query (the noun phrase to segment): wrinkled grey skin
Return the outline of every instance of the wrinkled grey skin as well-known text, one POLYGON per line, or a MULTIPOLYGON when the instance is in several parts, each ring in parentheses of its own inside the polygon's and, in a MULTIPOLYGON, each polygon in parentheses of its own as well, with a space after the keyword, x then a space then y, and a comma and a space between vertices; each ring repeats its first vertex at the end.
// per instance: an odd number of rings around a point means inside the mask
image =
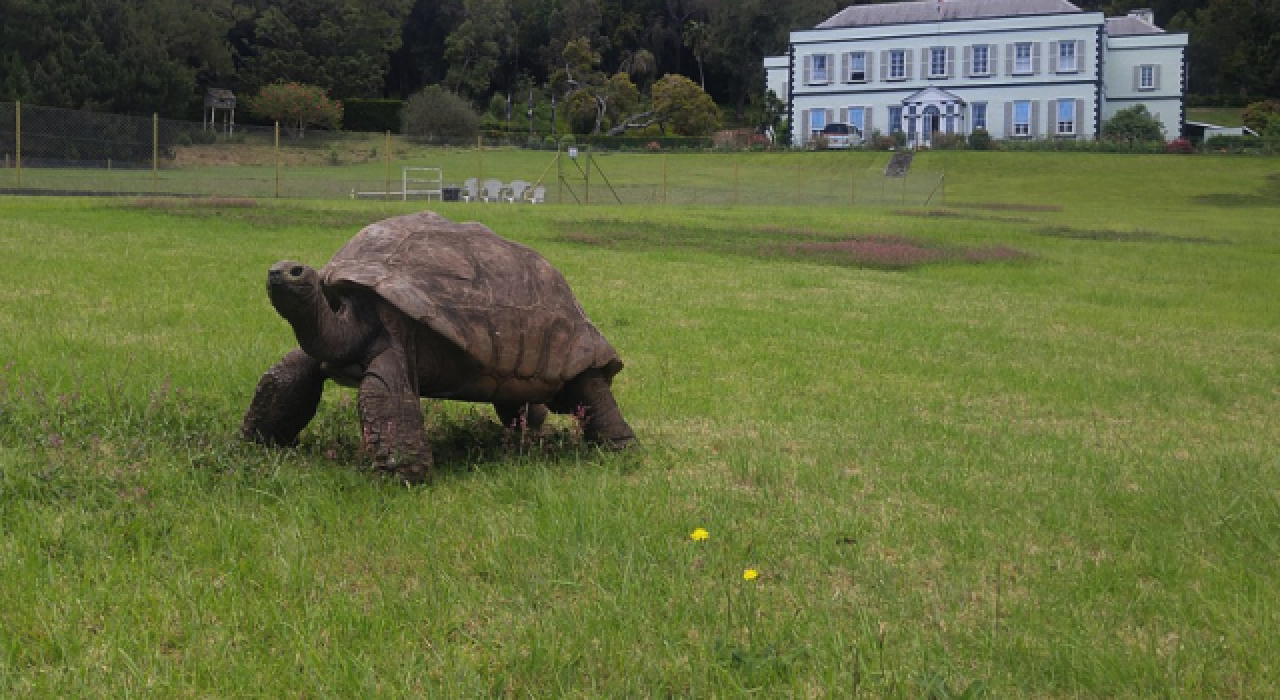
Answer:
POLYGON ((274 309, 292 326, 299 345, 262 376, 241 427, 244 438, 269 445, 293 445, 315 414, 327 379, 357 389, 363 444, 373 454, 376 466, 414 484, 430 477, 432 458, 424 429, 420 397, 493 403, 503 424, 538 429, 549 411, 583 415, 585 440, 619 450, 633 445, 636 437, 622 416, 611 391, 611 379, 623 366, 616 353, 582 311, 564 279, 537 252, 501 238, 479 224, 457 224, 430 212, 384 220, 361 231, 320 271, 293 261, 279 261, 268 271, 267 292, 274 309))

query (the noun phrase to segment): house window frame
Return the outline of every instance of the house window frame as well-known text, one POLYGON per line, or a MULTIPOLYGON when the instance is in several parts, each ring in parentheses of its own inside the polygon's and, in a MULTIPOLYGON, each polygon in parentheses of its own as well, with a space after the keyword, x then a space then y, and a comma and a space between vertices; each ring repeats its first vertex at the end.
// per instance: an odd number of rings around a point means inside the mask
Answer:
POLYGON ((943 78, 947 77, 947 49, 944 47, 929 47, 929 69, 928 74, 930 78, 943 78))
POLYGON ((985 77, 991 75, 991 47, 987 44, 979 44, 973 46, 971 52, 971 56, 970 75, 977 77, 985 77), (978 58, 981 51, 981 59, 978 58), (979 65, 982 66, 980 70, 979 65))
POLYGON ((1034 73, 1034 54, 1032 46, 1032 42, 1016 42, 1014 45, 1013 68, 1014 75, 1029 75, 1034 73), (1022 54, 1025 49, 1025 56, 1022 54))
POLYGON ((1138 89, 1142 91, 1155 91, 1155 64, 1144 64, 1139 66, 1139 80, 1138 89))
POLYGON ((1030 138, 1032 132, 1031 128, 1032 114, 1031 101, 1027 100, 1016 100, 1013 105, 1012 116, 1013 122, 1011 132, 1015 138, 1030 138))
POLYGON ((903 106, 888 106, 889 122, 889 133, 891 134, 903 131, 902 120, 903 122, 903 106))
POLYGON ((826 109, 820 108, 810 109, 809 120, 809 135, 811 140, 816 138, 821 135, 827 123, 826 120, 827 113, 826 109))
POLYGON ((972 130, 976 131, 977 129, 989 130, 988 121, 988 105, 984 102, 975 102, 971 104, 971 118, 972 130))
POLYGON ((828 58, 827 54, 820 54, 813 54, 810 58, 810 84, 829 84, 830 66, 828 66, 828 58))
POLYGON ((1057 73, 1074 73, 1079 71, 1079 59, 1076 48, 1076 42, 1071 40, 1065 40, 1058 43, 1057 68, 1057 73))
POLYGON ((854 51, 849 53, 849 74, 846 78, 849 83, 863 83, 869 80, 866 66, 867 51, 854 51), (856 68, 859 61, 861 64, 861 68, 856 68), (856 77, 860 71, 862 77, 856 77))
POLYGON ((851 105, 847 107, 847 123, 857 129, 859 139, 864 139, 866 135, 865 124, 866 118, 865 118, 867 106, 863 105, 851 105), (860 114, 860 118, 856 120, 854 118, 855 110, 860 114))
POLYGON ((1058 136, 1073 136, 1077 135, 1077 130, 1078 116, 1076 113, 1076 103, 1074 99, 1064 99, 1057 102, 1057 111, 1055 123, 1056 124, 1055 133, 1058 136), (1064 110, 1070 113, 1064 116, 1064 110))
POLYGON ((906 50, 902 49, 890 49, 889 54, 888 79, 893 80, 904 80, 907 78, 906 71, 906 50))

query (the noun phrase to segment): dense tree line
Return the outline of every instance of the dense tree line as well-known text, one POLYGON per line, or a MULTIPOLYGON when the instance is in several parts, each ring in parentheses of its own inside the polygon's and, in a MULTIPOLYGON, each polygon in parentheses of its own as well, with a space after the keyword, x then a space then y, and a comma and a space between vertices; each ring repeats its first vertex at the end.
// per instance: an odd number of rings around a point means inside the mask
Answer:
MULTIPOLYGON (((625 74, 644 93, 665 74, 684 75, 742 115, 762 87, 761 57, 786 50, 788 30, 814 25, 848 4, 848 0, 203 0, 193 3, 170 0, 0 0, 0 100, 22 100, 41 105, 185 118, 196 116, 205 86, 229 87, 246 96, 275 81, 293 81, 321 86, 334 98, 408 97, 427 85, 439 85, 484 107, 492 97, 554 84, 564 69, 565 48, 584 38, 605 75, 625 74)), ((1138 6, 1154 7, 1158 24, 1190 34, 1190 92, 1203 94, 1280 95, 1280 0, 1084 0, 1077 5, 1118 15, 1138 6)))

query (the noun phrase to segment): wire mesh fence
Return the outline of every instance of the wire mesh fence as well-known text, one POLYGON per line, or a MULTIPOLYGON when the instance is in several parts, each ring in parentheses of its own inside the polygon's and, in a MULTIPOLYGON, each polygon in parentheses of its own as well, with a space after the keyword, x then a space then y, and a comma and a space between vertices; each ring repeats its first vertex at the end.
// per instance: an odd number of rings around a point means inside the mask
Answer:
POLYGON ((273 126, 211 124, 57 109, 0 101, 0 193, 23 194, 345 198, 368 197, 387 199, 424 198, 525 201, 589 205, 670 205, 929 206, 945 204, 945 179, 941 173, 913 171, 902 177, 883 176, 884 154, 753 152, 724 148, 710 139, 604 137, 575 143, 571 137, 535 133, 485 134, 466 147, 423 144, 396 134, 291 129, 273 126), (442 170, 441 187, 416 192, 405 187, 405 170, 424 166, 442 170), (508 196, 482 197, 484 183, 505 184, 508 196), (529 183, 521 196, 513 196, 512 181, 529 183))

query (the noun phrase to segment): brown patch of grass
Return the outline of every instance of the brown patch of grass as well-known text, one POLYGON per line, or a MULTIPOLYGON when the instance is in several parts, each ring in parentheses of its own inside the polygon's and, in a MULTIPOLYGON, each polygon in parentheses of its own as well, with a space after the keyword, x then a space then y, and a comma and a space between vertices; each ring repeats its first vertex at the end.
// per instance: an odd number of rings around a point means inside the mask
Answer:
POLYGON ((1012 203, 990 202, 971 202, 969 203, 953 203, 948 206, 958 208, 977 209, 999 211, 1047 212, 1058 212, 1064 209, 1058 205, 1012 203))
POLYGON ((1005 222, 1010 223, 1027 223, 1035 220, 1027 217, 1000 216, 977 214, 973 214, 958 212, 951 209, 937 208, 939 209, 904 209, 894 210, 892 213, 898 216, 932 218, 950 218, 968 220, 1005 222))
POLYGON ((1082 229, 1059 225, 1041 228, 1033 233, 1049 237, 1114 242, 1166 242, 1212 244, 1217 244, 1223 242, 1201 237, 1179 237, 1146 230, 1122 231, 1111 229, 1082 229))
POLYGON ((780 253, 790 257, 813 258, 863 267, 902 270, 929 264, 945 262, 983 263, 1020 261, 1031 257, 1027 253, 1005 246, 987 246, 972 248, 926 244, 906 237, 880 235, 859 237, 829 242, 793 244, 779 246, 780 253))
POLYGON ((236 197, 222 197, 213 196, 197 198, 169 197, 146 197, 138 198, 129 203, 130 208, 167 210, 198 208, 224 209, 229 208, 253 208, 258 206, 258 201, 252 198, 236 197))

